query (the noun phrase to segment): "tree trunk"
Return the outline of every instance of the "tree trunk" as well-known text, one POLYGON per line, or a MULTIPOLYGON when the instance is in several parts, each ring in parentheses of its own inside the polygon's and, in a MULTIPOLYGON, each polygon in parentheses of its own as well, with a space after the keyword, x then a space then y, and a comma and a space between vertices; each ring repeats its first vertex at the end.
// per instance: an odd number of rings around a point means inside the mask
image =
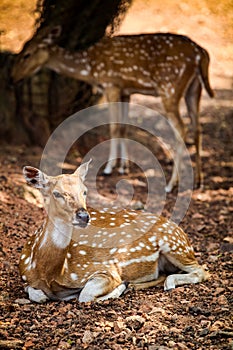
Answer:
MULTIPOLYGON (((43 69, 38 73, 32 77, 27 79, 19 85, 13 87, 9 85, 9 80, 11 68, 14 61, 14 55, 4 53, 0 53, 0 75, 3 77, 0 86, 0 114, 1 128, 0 133, 1 139, 8 142, 33 144, 44 146, 51 133, 65 118, 78 111, 96 103, 100 95, 93 94, 92 87, 86 83, 59 75, 49 70, 43 69)), ((83 49, 98 41, 105 33, 107 26, 113 28, 119 21, 123 14, 129 6, 132 0, 93 0, 89 1, 83 0, 44 0, 43 4, 37 7, 41 12, 41 17, 37 25, 37 32, 47 26, 51 28, 57 25, 62 26, 62 33, 57 44, 71 50, 75 51, 83 49)))

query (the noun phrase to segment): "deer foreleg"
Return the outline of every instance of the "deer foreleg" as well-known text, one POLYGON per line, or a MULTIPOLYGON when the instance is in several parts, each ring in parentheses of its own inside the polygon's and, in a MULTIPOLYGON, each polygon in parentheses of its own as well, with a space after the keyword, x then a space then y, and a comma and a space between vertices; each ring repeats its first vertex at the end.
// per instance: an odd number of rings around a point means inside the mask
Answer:
POLYGON ((122 117, 121 107, 121 103, 116 103, 121 101, 121 96, 120 89, 113 87, 112 87, 105 90, 106 98, 109 103, 110 125, 110 150, 108 159, 107 164, 103 172, 106 176, 111 174, 113 169, 116 165, 117 157, 118 153, 118 149, 120 134, 120 125, 122 117))
POLYGON ((79 296, 79 301, 82 302, 97 301, 106 300, 110 298, 116 298, 120 296, 126 288, 126 286, 121 280, 119 276, 114 276, 110 273, 106 272, 107 273, 97 272, 91 276, 85 285, 81 292, 79 296))
MULTIPOLYGON (((103 172, 104 175, 111 175, 113 169, 116 165, 117 157, 118 144, 118 140, 116 139, 111 138, 110 143, 110 148, 109 155, 107 163, 103 172)), ((110 134, 111 132, 111 125, 110 127, 110 134)))
POLYGON ((103 296, 96 298, 97 301, 102 301, 114 298, 116 298, 120 297, 120 296, 126 289, 127 288, 125 283, 122 283, 111 292, 103 296))
POLYGON ((125 174, 123 173, 128 172, 128 168, 129 164, 128 159, 127 138, 126 140, 127 132, 127 124, 129 108, 129 96, 125 96, 123 97, 122 98, 122 124, 120 127, 120 166, 118 170, 119 174, 125 174))
POLYGON ((25 289, 25 290, 28 294, 29 295, 29 299, 34 302, 40 303, 44 303, 45 302, 49 299, 45 293, 41 290, 40 289, 36 289, 30 286, 27 286, 25 289))

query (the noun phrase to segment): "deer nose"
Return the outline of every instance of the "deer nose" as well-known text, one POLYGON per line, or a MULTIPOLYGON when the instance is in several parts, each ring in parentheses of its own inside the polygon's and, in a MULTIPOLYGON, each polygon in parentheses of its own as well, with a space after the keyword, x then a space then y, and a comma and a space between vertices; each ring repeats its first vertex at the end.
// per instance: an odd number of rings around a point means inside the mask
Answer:
POLYGON ((90 217, 89 218, 89 213, 83 208, 81 208, 77 210, 75 215, 75 219, 76 219, 74 224, 77 225, 81 226, 79 227, 84 227, 86 226, 88 222, 90 217))

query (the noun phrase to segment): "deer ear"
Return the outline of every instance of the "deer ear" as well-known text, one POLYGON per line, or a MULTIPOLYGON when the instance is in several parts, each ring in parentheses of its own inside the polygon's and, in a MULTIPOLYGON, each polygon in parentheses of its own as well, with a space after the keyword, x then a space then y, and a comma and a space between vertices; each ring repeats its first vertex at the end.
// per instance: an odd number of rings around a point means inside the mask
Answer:
POLYGON ((25 166, 23 169, 23 174, 28 184, 36 188, 40 189, 44 189, 47 187, 49 187, 49 176, 48 176, 44 173, 38 169, 30 166, 25 166))
POLYGON ((61 35, 62 29, 63 28, 59 25, 55 26, 54 26, 50 32, 50 35, 52 39, 56 39, 57 38, 61 35))
POLYGON ((79 176, 84 183, 85 179, 85 178, 87 174, 89 165, 92 160, 91 158, 88 162, 81 164, 78 168, 74 173, 74 174, 79 176))
POLYGON ((43 42, 47 44, 52 45, 56 39, 60 37, 62 31, 62 27, 60 25, 56 25, 58 26, 53 27, 49 32, 47 36, 43 39, 43 42))

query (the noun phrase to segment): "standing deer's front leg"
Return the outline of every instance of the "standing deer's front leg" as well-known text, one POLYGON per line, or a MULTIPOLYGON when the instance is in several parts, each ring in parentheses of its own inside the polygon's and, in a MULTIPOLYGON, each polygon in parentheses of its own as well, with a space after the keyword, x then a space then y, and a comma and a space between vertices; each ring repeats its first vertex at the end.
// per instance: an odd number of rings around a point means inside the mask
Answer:
MULTIPOLYGON (((108 159, 107 164, 103 172, 106 176, 111 174, 113 169, 116 165, 117 158, 118 152, 119 140, 121 132, 120 128, 122 127, 120 125, 122 121, 122 108, 121 103, 117 103, 117 102, 121 102, 121 92, 119 88, 115 87, 110 87, 105 90, 106 98, 109 103, 110 125, 110 150, 108 159)), ((121 147, 122 153, 126 152, 125 147, 121 147)))
POLYGON ((128 157, 127 142, 126 138, 127 134, 127 124, 129 109, 129 96, 123 96, 122 99, 122 124, 120 127, 120 166, 118 170, 119 174, 123 174, 128 171, 129 164, 128 163, 128 157))

